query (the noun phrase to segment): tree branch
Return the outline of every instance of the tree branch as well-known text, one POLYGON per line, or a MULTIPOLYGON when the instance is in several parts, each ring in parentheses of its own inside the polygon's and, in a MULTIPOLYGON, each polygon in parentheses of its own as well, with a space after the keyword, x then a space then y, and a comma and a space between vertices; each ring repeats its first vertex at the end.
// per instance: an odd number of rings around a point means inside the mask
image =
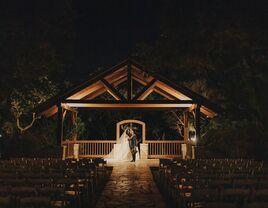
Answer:
POLYGON ((177 112, 172 111, 171 112, 176 118, 179 123, 184 126, 184 123, 176 113, 177 112))
POLYGON ((24 127, 21 126, 20 121, 20 116, 16 118, 16 122, 17 126, 20 131, 20 133, 22 133, 32 127, 36 119, 38 119, 38 116, 37 118, 35 113, 32 114, 32 119, 31 123, 24 127))

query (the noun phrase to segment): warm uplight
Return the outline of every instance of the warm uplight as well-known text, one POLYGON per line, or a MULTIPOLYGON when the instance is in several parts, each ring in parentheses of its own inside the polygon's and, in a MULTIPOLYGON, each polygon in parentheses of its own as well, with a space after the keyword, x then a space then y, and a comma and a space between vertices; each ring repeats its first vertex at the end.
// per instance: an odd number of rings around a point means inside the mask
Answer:
POLYGON ((192 142, 196 142, 196 135, 192 135, 194 136, 190 137, 190 139, 192 142))
POLYGON ((190 141, 195 143, 196 141, 196 136, 195 131, 190 131, 189 134, 189 139, 190 141))

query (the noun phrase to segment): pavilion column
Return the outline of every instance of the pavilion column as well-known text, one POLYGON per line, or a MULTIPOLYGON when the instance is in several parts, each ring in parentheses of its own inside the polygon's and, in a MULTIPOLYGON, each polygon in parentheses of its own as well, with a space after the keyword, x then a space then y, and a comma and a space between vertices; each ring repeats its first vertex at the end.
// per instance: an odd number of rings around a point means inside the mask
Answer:
POLYGON ((187 143, 189 138, 188 139, 189 135, 189 113, 190 112, 186 111, 184 113, 184 141, 185 145, 187 143))
POLYGON ((195 121, 196 137, 196 145, 197 147, 199 140, 200 142, 201 136, 201 115, 200 110, 200 106, 199 103, 196 107, 195 112, 195 121))
POLYGON ((188 139, 189 135, 189 111, 187 110, 183 113, 184 127, 184 142, 185 143, 181 144, 181 153, 182 159, 187 159, 187 155, 189 154, 188 149, 189 137, 188 139))
MULTIPOLYGON (((76 129, 77 125, 77 120, 78 112, 74 112, 73 110, 72 115, 72 123, 75 127, 76 129)), ((77 139, 77 135, 78 137, 77 133, 76 131, 73 139, 75 142, 77 139)))
POLYGON ((57 119, 58 119, 57 123, 58 121, 57 126, 58 124, 57 129, 57 145, 59 145, 60 146, 62 142, 63 138, 63 107, 62 109, 61 104, 58 104, 58 115, 57 113, 58 117, 57 119))

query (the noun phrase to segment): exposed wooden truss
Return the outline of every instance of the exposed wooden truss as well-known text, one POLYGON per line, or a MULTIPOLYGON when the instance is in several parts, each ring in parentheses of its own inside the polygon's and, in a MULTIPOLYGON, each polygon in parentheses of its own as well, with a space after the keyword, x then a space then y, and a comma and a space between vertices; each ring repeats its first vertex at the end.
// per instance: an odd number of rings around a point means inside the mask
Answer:
POLYGON ((104 79, 101 79, 101 81, 104 85, 105 86, 107 91, 117 100, 127 100, 112 86, 114 85, 112 85, 104 79))
POLYGON ((144 108, 148 109, 185 108, 189 109, 190 111, 196 109, 196 106, 200 106, 200 112, 204 114, 208 117, 213 117, 217 115, 217 110, 208 100, 186 88, 181 86, 178 86, 171 82, 160 76, 146 71, 143 66, 130 59, 129 59, 115 66, 72 88, 62 95, 55 98, 53 98, 38 109, 37 108, 37 113, 44 115, 47 117, 54 115, 58 110, 57 106, 61 103, 70 110, 81 107, 109 109, 137 108, 139 109, 144 108), (110 93, 115 100, 107 102, 94 102, 96 98, 106 92, 110 93), (145 99, 153 92, 157 93, 165 98, 165 102, 157 100, 153 102, 145 99), (140 84, 143 88, 140 92, 136 93, 134 97, 133 80, 140 84), (126 98, 121 94, 118 89, 125 82, 127 87, 126 98))
POLYGON ((148 95, 152 93, 153 89, 156 84, 156 80, 154 78, 152 81, 145 86, 141 92, 136 95, 133 99, 136 100, 144 100, 148 95))
POLYGON ((184 142, 189 144, 189 128, 188 124, 189 120, 189 112, 194 112, 196 135, 196 137, 199 141, 200 137, 201 123, 200 124, 201 113, 211 118, 217 115, 218 108, 214 104, 210 103, 207 99, 184 87, 175 84, 157 74, 149 72, 142 66, 130 59, 129 59, 121 63, 73 87, 61 95, 56 96, 39 106, 34 112, 38 114, 48 117, 52 116, 58 112, 58 144, 62 144, 63 136, 63 124, 67 111, 72 112, 72 119, 73 123, 76 123, 78 110, 79 108, 102 109, 118 109, 122 110, 135 109, 139 110, 144 109, 158 110, 159 109, 173 109, 184 108, 184 142), (151 100, 145 99, 154 92, 162 96, 166 100, 151 100), (100 100, 98 97, 107 92, 115 99, 113 100, 100 100), (142 88, 139 92, 135 91, 133 83, 134 79, 142 88), (120 86, 126 84, 123 89, 120 90, 120 86), (125 89, 124 96, 121 91, 125 89))

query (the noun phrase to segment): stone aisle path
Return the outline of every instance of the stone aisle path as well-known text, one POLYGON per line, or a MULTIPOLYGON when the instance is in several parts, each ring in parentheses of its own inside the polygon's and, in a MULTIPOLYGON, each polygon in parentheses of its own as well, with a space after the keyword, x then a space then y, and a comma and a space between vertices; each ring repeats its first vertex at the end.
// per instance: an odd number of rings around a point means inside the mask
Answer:
POLYGON ((149 207, 156 208, 164 208, 166 207, 161 195, 154 182, 149 166, 159 166, 159 160, 142 160, 144 161, 128 162, 108 162, 108 165, 114 167, 111 177, 106 186, 97 204, 96 208, 145 208, 149 207))

